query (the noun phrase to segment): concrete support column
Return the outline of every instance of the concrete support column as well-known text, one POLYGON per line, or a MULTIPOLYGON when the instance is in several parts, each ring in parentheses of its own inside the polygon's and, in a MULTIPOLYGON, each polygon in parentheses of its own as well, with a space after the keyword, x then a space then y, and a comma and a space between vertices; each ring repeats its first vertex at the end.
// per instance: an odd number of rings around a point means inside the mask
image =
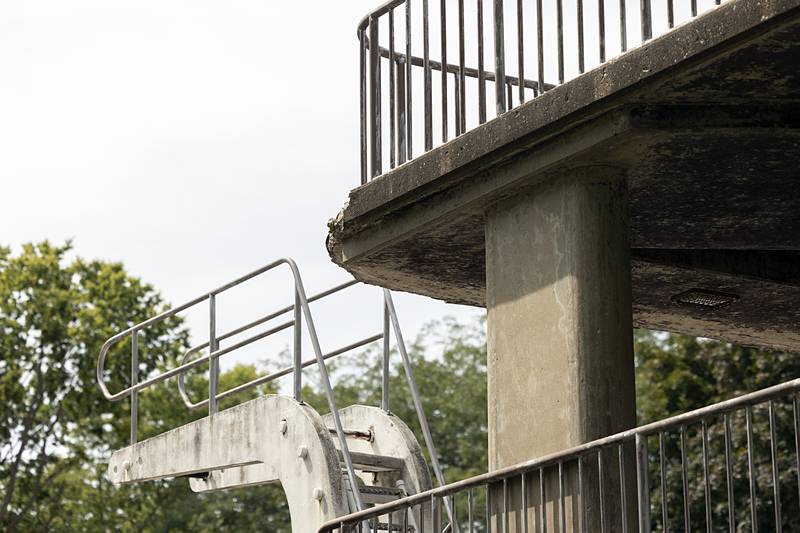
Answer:
MULTIPOLYGON (((630 249, 626 214, 627 193, 624 169, 612 167, 584 167, 559 176, 527 194, 497 205, 486 216, 486 295, 488 314, 488 360, 489 468, 493 470, 558 451, 635 426, 635 401, 630 274, 630 249)), ((619 475, 604 475, 606 530, 616 531, 620 521, 619 475)), ((558 467, 544 471, 548 530, 556 530, 560 513, 558 467)), ((579 519, 577 463, 563 465, 563 489, 569 522, 579 519)), ((599 489, 595 456, 593 473, 588 469, 586 495, 590 532, 599 518, 595 500, 599 489)), ((634 462, 626 460, 626 488, 631 496, 635 494, 634 462)), ((539 482, 528 482, 530 507, 540 502, 539 482)), ((618 464, 610 450, 605 472, 618 472, 618 464)), ((530 524, 539 524, 540 518, 532 508, 530 524)), ((519 494, 519 487, 511 487, 511 494, 519 494)))

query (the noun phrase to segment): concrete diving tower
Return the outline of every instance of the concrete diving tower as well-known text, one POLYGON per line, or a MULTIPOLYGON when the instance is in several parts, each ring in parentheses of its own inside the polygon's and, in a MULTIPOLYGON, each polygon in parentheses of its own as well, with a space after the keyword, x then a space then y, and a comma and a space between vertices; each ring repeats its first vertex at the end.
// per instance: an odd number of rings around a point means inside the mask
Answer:
MULTIPOLYGON (((740 344, 794 351, 800 349, 800 76, 800 0, 732 0, 569 81, 552 88, 531 82, 536 97, 508 110, 503 85, 498 93, 499 116, 407 161, 401 149, 397 167, 382 173, 380 155, 387 133, 373 141, 362 161, 362 177, 369 161, 371 180, 352 190, 342 211, 331 221, 327 245, 331 258, 361 281, 453 302, 488 308, 489 469, 494 470, 584 443, 636 425, 632 333, 633 326, 715 338, 740 344)), ((368 131, 373 136, 381 121, 378 82, 370 86, 368 131)), ((362 48, 378 41, 378 8, 363 29, 362 48)), ((495 43, 502 41, 502 18, 495 13, 495 43)), ((368 58, 372 66, 387 54, 372 47, 368 58)), ((509 99, 517 89, 509 82, 509 99)))

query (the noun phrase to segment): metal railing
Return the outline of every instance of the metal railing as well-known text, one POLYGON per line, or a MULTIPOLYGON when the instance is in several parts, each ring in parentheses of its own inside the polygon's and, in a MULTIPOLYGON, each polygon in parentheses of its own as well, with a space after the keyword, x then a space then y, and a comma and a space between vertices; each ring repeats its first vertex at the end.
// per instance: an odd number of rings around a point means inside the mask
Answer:
POLYGON ((330 521, 320 528, 320 533, 357 531, 365 523, 389 522, 391 530, 408 532, 412 513, 416 524, 433 523, 432 533, 441 533, 441 499, 452 498, 456 509, 455 520, 464 532, 605 531, 686 531, 787 531, 798 527, 800 503, 800 378, 781 384, 600 439, 550 455, 468 479, 330 521))
POLYGON ((505 3, 501 0, 491 0, 491 16, 483 0, 390 0, 361 19, 357 30, 360 52, 360 136, 362 184, 383 173, 387 154, 390 169, 451 139, 451 132, 457 137, 513 108, 525 102, 640 44, 709 8, 720 4, 722 0, 666 0, 651 5, 651 0, 520 0, 505 3), (421 151, 413 141, 422 137, 421 151), (494 70, 487 70, 487 62, 493 62, 494 70))
POLYGON ((114 335, 105 342, 99 353, 96 371, 99 388, 107 400, 118 401, 129 397, 131 402, 131 444, 137 443, 138 411, 138 395, 140 391, 171 378, 177 377, 180 395, 188 408, 208 407, 209 416, 216 413, 221 400, 293 373, 293 397, 302 402, 302 369, 317 364, 342 452, 356 508, 363 509, 352 459, 340 418, 325 361, 376 341, 383 339, 381 408, 388 411, 390 406, 389 380, 391 345, 390 336, 393 332, 413 402, 437 482, 442 487, 445 483, 430 429, 419 394, 391 295, 388 290, 382 289, 383 309, 383 331, 367 337, 325 354, 321 350, 309 304, 342 291, 359 283, 354 279, 307 298, 297 264, 289 258, 282 258, 236 279, 231 282, 114 335), (139 336, 149 327, 206 302, 208 302, 209 340, 192 347, 185 353, 178 366, 139 382, 139 336), (295 299, 294 303, 222 334, 217 333, 217 297, 230 289, 283 265, 287 266, 292 274, 295 299), (293 328, 293 366, 256 379, 219 393, 219 358, 289 328, 293 328), (131 338, 131 369, 130 386, 116 393, 111 393, 105 383, 106 374, 105 363, 110 348, 126 338, 131 338), (209 362, 209 398, 196 402, 190 399, 185 387, 185 372, 209 362), (293 313, 293 318, 247 337, 223 348, 219 344, 289 313, 293 313), (302 322, 304 318, 314 354, 314 359, 302 360, 302 322))

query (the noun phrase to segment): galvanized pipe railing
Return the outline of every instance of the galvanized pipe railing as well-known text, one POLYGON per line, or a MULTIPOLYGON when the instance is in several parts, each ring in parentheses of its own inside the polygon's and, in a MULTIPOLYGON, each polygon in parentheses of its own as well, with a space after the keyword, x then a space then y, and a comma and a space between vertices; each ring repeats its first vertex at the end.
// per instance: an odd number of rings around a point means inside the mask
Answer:
POLYGON ((325 391, 345 460, 356 506, 362 508, 360 495, 357 490, 357 480, 346 442, 346 434, 341 425, 325 361, 383 339, 381 408, 389 412, 390 406, 389 382, 391 345, 390 333, 394 334, 412 399, 437 481, 443 486, 445 482, 428 422, 420 397, 390 291, 383 289, 383 331, 351 343, 322 355, 309 305, 360 283, 353 279, 307 298, 297 266, 291 259, 280 259, 195 299, 160 314, 113 336, 102 346, 97 363, 98 384, 105 398, 114 402, 131 397, 131 445, 137 441, 138 412, 138 392, 173 377, 177 377, 179 393, 188 408, 208 407, 209 414, 215 413, 221 400, 293 373, 293 394, 296 401, 302 401, 302 369, 314 365, 319 365, 325 391), (209 302, 209 340, 194 346, 185 352, 178 366, 142 381, 138 381, 139 341, 141 333, 149 327, 207 301, 209 302), (293 274, 295 302, 248 323, 221 334, 216 334, 216 296, 275 268, 287 264, 293 274), (292 366, 252 380, 225 391, 218 392, 219 358, 290 327, 294 329, 292 366), (131 386, 112 395, 105 383, 105 363, 109 349, 126 337, 131 337, 131 386), (209 398, 196 402, 189 398, 185 385, 185 372, 209 362, 209 398), (220 343, 265 324, 293 311, 293 318, 247 337, 221 349, 220 343), (301 321, 305 318, 315 358, 302 360, 301 321), (208 350, 207 354, 191 359, 204 350, 208 350))
POLYGON ((387 518, 406 532, 412 512, 418 524, 428 517, 435 533, 440 533, 441 501, 450 497, 462 511, 454 519, 467 531, 543 531, 547 524, 555 525, 557 531, 581 531, 628 531, 636 523, 640 532, 696 529, 740 531, 742 526, 755 533, 761 523, 771 531, 781 531, 791 518, 783 514, 784 505, 793 504, 796 513, 800 499, 800 378, 790 381, 505 468, 477 476, 329 521, 319 529, 320 533, 356 531, 360 524, 387 518), (766 489, 758 477, 758 466, 768 466, 766 489), (739 436, 740 446, 735 446, 734 420, 744 424, 739 436), (785 497, 781 486, 789 480, 794 486, 794 495, 785 497), (745 494, 735 491, 738 481, 744 478, 750 490, 745 494), (631 491, 626 473, 631 467, 637 480, 631 491), (548 479, 558 478, 554 494, 548 493, 548 479), (690 455, 689 440, 700 441, 699 449, 690 455), (570 471, 575 484, 569 491, 565 490, 570 471), (509 486, 521 487, 513 502, 509 486), (759 425, 755 415, 756 409, 765 409, 759 425), (629 451, 635 451, 634 465, 629 465, 629 451), (723 480, 720 487, 713 486, 712 477, 723 480), (667 456, 677 447, 677 460, 667 456), (704 512, 692 514, 693 506, 704 512), (653 448, 648 439, 658 440, 653 448), (712 446, 720 453, 712 455, 712 446))
MULTIPOLYGON (((391 169, 450 140, 490 120, 564 82, 606 62, 610 58, 673 28, 676 23, 675 0, 666 0, 666 14, 659 10, 654 14, 650 0, 639 0, 638 5, 621 0, 491 0, 491 15, 483 0, 390 0, 360 20, 357 30, 360 54, 360 113, 361 183, 383 174, 387 158, 391 169), (494 60, 494 69, 486 71, 486 57, 489 53, 494 60), (421 70, 422 83, 415 83, 414 69, 421 70), (413 141, 420 133, 423 139, 421 151, 413 141), (586 15, 588 6, 596 6, 593 18, 586 15), (536 80, 526 79, 526 70, 536 74, 536 80), (491 26, 492 36, 486 35, 485 26, 491 26), (487 103, 493 90, 494 106, 487 103)), ((701 8, 720 4, 721 0, 685 0, 678 0, 687 7, 688 18, 697 16, 701 8)))
POLYGON ((291 258, 281 258, 186 303, 164 312, 113 336, 104 343, 98 357, 96 371, 98 385, 106 400, 117 401, 131 396, 131 445, 137 442, 138 402, 138 392, 146 388, 181 374, 205 362, 209 362, 209 392, 208 411, 210 416, 217 412, 219 370, 218 361, 219 357, 293 326, 295 332, 294 383, 295 398, 300 402, 301 380, 300 342, 301 319, 304 318, 320 373, 351 486, 354 492, 353 496, 357 509, 363 509, 363 503, 359 492, 352 460, 322 353, 300 273, 296 264, 291 258), (219 349, 219 338, 216 333, 216 297, 223 292, 285 264, 292 274, 295 299, 293 320, 278 325, 266 331, 258 333, 225 348, 219 349), (209 340, 206 344, 210 352, 204 356, 154 376, 142 382, 138 382, 138 333, 150 326, 206 301, 209 303, 209 340), (127 337, 131 337, 131 386, 112 395, 105 383, 105 362, 110 347, 127 337))

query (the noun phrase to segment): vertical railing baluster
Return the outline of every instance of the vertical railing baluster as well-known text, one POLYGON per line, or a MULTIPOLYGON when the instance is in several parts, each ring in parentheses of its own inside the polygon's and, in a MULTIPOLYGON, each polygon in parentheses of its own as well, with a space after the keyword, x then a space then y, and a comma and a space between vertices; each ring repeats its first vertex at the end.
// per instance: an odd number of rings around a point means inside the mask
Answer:
POLYGON ((627 49, 627 25, 626 0, 619 0, 620 16, 620 28, 621 50, 624 53, 627 49))
POLYGON ((408 118, 406 110, 407 100, 407 91, 411 90, 406 84, 406 70, 405 66, 407 59, 400 57, 392 68, 396 68, 397 72, 397 97, 398 149, 398 164, 403 164, 408 160, 407 131, 406 126, 408 118))
POLYGON ((381 408, 385 411, 389 412, 389 399, 390 347, 390 318, 388 306, 384 298, 383 303, 383 353, 382 376, 382 391, 381 408))
POLYGON ((775 527, 775 532, 782 533, 782 521, 780 489, 780 485, 778 467, 776 426, 774 401, 770 400, 768 403, 770 436, 771 460, 773 488, 775 527))
MULTIPOLYGON (((135 387, 138 383, 139 356, 138 351, 138 346, 139 334, 138 330, 134 330, 131 335, 131 372, 130 376, 131 387, 135 387)), ((130 396, 130 445, 136 444, 138 437, 138 391, 133 391, 130 396)))
POLYGON ((637 433, 635 438, 636 456, 638 499, 638 511, 639 529, 640 533, 648 533, 650 530, 650 495, 648 470, 649 466, 648 458, 647 437, 637 433))
POLYGON ((597 452, 598 471, 599 501, 600 527, 601 533, 605 532, 605 496, 604 498, 605 490, 604 472, 602 456, 602 448, 599 448, 597 452))
POLYGON ((662 531, 666 532, 669 531, 668 520, 668 499, 666 477, 665 443, 664 433, 662 430, 659 434, 659 456, 660 478, 661 501, 662 509, 662 531))
POLYGON ((372 16, 369 20, 369 59, 370 125, 371 131, 370 142, 371 176, 374 178, 382 173, 381 155, 382 149, 381 143, 380 76, 379 21, 378 17, 372 16))
POLYGON ((429 17, 428 0, 423 0, 423 57, 424 79, 424 119, 425 151, 432 150, 432 75, 430 63, 429 34, 429 17))
POLYGON ((412 0, 406 0, 406 62, 405 66, 406 70, 406 84, 407 88, 406 107, 406 122, 407 132, 406 136, 407 152, 407 160, 411 160, 413 156, 412 128, 413 124, 412 91, 413 93, 412 84, 412 16, 411 6, 412 0))
POLYGON ((503 0, 494 0, 494 30, 495 52, 495 83, 496 105, 496 112, 498 116, 504 114, 507 108, 505 89, 506 83, 505 72, 504 33, 504 25, 503 0))
POLYGON ((652 19, 651 0, 640 0, 641 22, 641 29, 642 43, 652 38, 652 19))
POLYGON ((468 526, 468 533, 474 533, 474 528, 473 505, 473 488, 469 488, 467 496, 467 504, 468 526))
POLYGON ((565 485, 563 467, 563 462, 559 460, 558 465, 559 489, 559 529, 561 533, 566 533, 566 515, 565 492, 565 485))
POLYGON ((725 449, 726 477, 726 483, 728 503, 729 533, 735 533, 736 529, 735 508, 733 485, 732 455, 730 413, 725 413, 724 417, 725 449))
POLYGON ((668 26, 671 30, 674 26, 674 0, 667 0, 667 12, 668 26))
POLYGON ((521 477, 521 507, 522 529, 523 533, 528 533, 528 508, 527 491, 526 472, 522 472, 521 477))
POLYGON ((544 39, 543 8, 542 4, 543 0, 536 0, 537 26, 537 54, 538 94, 545 92, 544 71, 544 39))
POLYGON ((709 469, 709 460, 708 449, 709 445, 708 440, 708 430, 706 420, 702 420, 701 424, 702 442, 703 473, 704 481, 704 497, 706 521, 706 527, 707 533, 711 533, 712 529, 711 492, 709 469))
POLYGON ((489 484, 485 486, 486 488, 485 500, 486 506, 486 513, 485 517, 486 521, 486 529, 487 533, 489 533, 492 531, 491 522, 491 511, 492 507, 491 496, 491 492, 489 484))
POLYGON ((453 80, 454 82, 453 87, 454 105, 455 111, 454 115, 455 121, 455 136, 457 137, 462 134, 461 128, 460 109, 461 102, 460 79, 458 72, 453 72, 453 80))
POLYGON ((578 456, 577 460, 578 466, 578 491, 580 499, 580 512, 581 516, 580 519, 581 527, 580 532, 585 533, 588 529, 587 507, 588 503, 586 497, 586 493, 584 480, 583 463, 583 456, 578 456))
POLYGON ((300 296, 297 290, 295 290, 294 315, 293 340, 293 387, 294 399, 299 402, 302 401, 302 310, 300 296))
POLYGON ((508 487, 507 478, 503 478, 503 493, 502 506, 503 510, 502 525, 502 533, 508 533, 509 524, 508 521, 508 487))
MULTIPOLYGON (((217 413, 218 409, 217 400, 217 396, 219 369, 219 362, 217 358, 211 358, 209 362, 209 415, 217 413)), ((209 355, 218 350, 218 343, 216 333, 216 295, 213 293, 209 295, 209 355)))
POLYGON ((598 0, 598 19, 599 41, 599 58, 602 65, 606 60, 606 51, 605 28, 605 0, 598 0))
POLYGON ((543 533, 547 533, 547 513, 546 506, 547 508, 544 474, 544 468, 540 466, 539 471, 540 498, 541 508, 541 513, 540 513, 542 528, 543 533))
POLYGON ((368 165, 367 160, 368 156, 367 125, 367 86, 366 63, 367 46, 365 34, 363 30, 359 30, 358 34, 359 38, 360 56, 360 78, 359 82, 360 98, 360 141, 361 151, 360 155, 361 177, 361 183, 364 184, 368 181, 368 165))
POLYGON ((396 133, 395 100, 396 96, 395 87, 395 38, 394 15, 394 9, 390 9, 388 13, 389 31, 389 57, 388 61, 389 69, 389 127, 390 137, 389 141, 390 163, 390 168, 395 168, 396 164, 396 154, 397 150, 396 141, 396 133))
POLYGON ((682 480, 683 499, 684 521, 684 528, 687 533, 690 531, 691 526, 690 503, 690 498, 688 482, 688 469, 686 445, 686 428, 682 425, 680 428, 680 446, 681 458, 682 480))
POLYGON ((483 0, 477 0, 477 15, 478 65, 478 105, 479 123, 482 124, 486 122, 486 84, 485 75, 484 52, 484 27, 483 0))
POLYGON ((517 45, 518 49, 517 53, 518 57, 518 76, 519 80, 518 89, 518 96, 520 105, 525 102, 524 63, 524 39, 523 0, 517 0, 517 45))
POLYGON ((628 522, 627 499, 625 467, 624 454, 624 443, 619 443, 618 448, 619 472, 621 507, 622 529, 622 533, 627 533, 628 529, 628 522))
POLYGON ((557 30, 557 44, 558 78, 559 85, 565 81, 564 57, 564 34, 563 27, 564 23, 563 12, 563 0, 556 0, 557 30))
POLYGON ((800 408, 797 394, 792 394, 793 419, 795 444, 795 466, 797 478, 798 492, 798 498, 800 502, 800 408))
POLYGON ((696 17, 698 13, 697 0, 691 0, 691 15, 692 17, 696 17))
POLYGON ((578 63, 579 73, 584 73, 585 69, 585 41, 584 18, 584 0, 577 0, 577 19, 578 41, 578 63))
POLYGON ((507 90, 506 103, 507 101, 507 110, 509 110, 513 108, 513 83, 507 78, 506 88, 507 90))
POLYGON ((440 0, 440 23, 441 27, 440 31, 441 43, 441 95, 442 107, 441 111, 442 115, 442 142, 445 143, 448 141, 448 101, 447 90, 448 86, 447 75, 447 28, 446 5, 448 0, 440 0))
POLYGON ((465 38, 464 34, 465 28, 465 11, 464 0, 459 0, 458 5, 459 35, 459 71, 458 75, 459 85, 459 93, 457 118, 458 124, 457 129, 461 135, 466 132, 466 82, 465 67, 466 57, 465 38))
POLYGON ((755 466, 754 463, 753 449, 754 445, 753 441, 752 418, 752 406, 747 406, 745 410, 746 420, 747 442, 747 449, 748 469, 750 497, 751 531, 754 533, 758 532, 757 512, 755 466))

